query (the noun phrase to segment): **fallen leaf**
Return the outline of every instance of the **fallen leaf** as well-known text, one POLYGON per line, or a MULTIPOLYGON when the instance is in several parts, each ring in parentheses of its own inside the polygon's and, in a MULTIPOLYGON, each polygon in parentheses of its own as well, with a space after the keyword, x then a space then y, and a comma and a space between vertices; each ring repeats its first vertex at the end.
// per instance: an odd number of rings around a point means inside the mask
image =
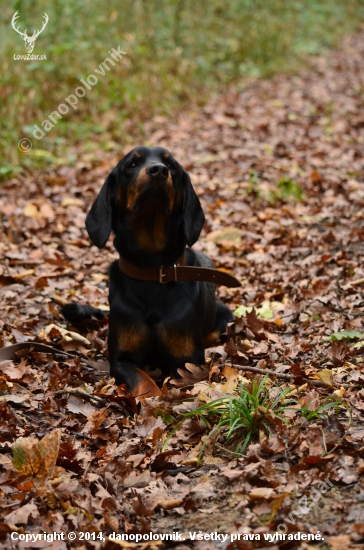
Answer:
POLYGON ((61 205, 64 209, 65 208, 69 206, 77 206, 81 207, 84 205, 84 201, 85 200, 74 197, 66 197, 62 200, 61 205))
POLYGON ((208 376, 210 368, 208 365, 197 366, 190 363, 186 363, 184 369, 177 369, 178 374, 182 377, 179 379, 171 379, 170 382, 173 385, 179 388, 187 386, 193 385, 198 382, 208 379, 208 376))
POLYGON ((317 372, 317 376, 327 385, 331 387, 333 387, 332 372, 331 370, 327 369, 321 369, 321 370, 317 372))
POLYGON ((330 550, 350 550, 351 546, 350 541, 350 536, 348 535, 338 535, 340 536, 330 537, 328 541, 330 545, 330 550))
POLYGON ((13 275, 14 279, 19 280, 17 279, 22 279, 29 276, 33 275, 35 272, 35 270, 33 269, 28 269, 30 270, 25 270, 17 274, 15 274, 13 275))
POLYGON ((156 506, 156 508, 162 508, 165 510, 171 510, 178 507, 183 505, 184 500, 185 499, 182 498, 178 499, 171 499, 159 501, 156 506))
POLYGON ((4 521, 9 524, 13 524, 15 525, 22 524, 26 525, 30 516, 35 519, 39 516, 38 507, 32 501, 14 511, 4 517, 4 521))
POLYGON ((214 489, 210 480, 205 480, 207 481, 201 481, 190 490, 190 494, 195 496, 196 499, 200 499, 205 500, 212 498, 216 496, 216 493, 214 489))
POLYGON ((97 410, 92 414, 87 422, 84 427, 84 431, 87 433, 91 434, 97 431, 105 420, 106 420, 107 416, 107 407, 105 407, 98 410, 97 410))
POLYGON ((52 207, 47 203, 43 203, 40 207, 40 213, 42 217, 47 219, 49 220, 53 220, 55 217, 55 213, 52 207))
POLYGON ((140 474, 138 472, 134 471, 133 471, 123 479, 123 486, 126 487, 146 487, 150 482, 152 480, 150 471, 148 470, 147 470, 140 474))
POLYGON ((30 202, 28 203, 27 203, 23 210, 23 212, 24 216, 33 218, 34 219, 39 219, 40 217, 40 213, 37 207, 37 206, 30 202))
POLYGON ((57 331, 63 337, 60 343, 63 344, 67 344, 73 342, 80 343, 86 345, 90 345, 91 343, 89 340, 78 333, 64 329, 64 328, 59 326, 52 323, 43 329, 38 333, 38 337, 42 337, 43 335, 47 336, 53 331, 57 331))
POLYGON ((46 435, 41 440, 37 440, 31 437, 25 438, 19 438, 12 447, 13 461, 13 465, 20 474, 40 478, 48 478, 52 476, 58 456, 60 443, 61 430, 56 430, 46 435))
POLYGON ((256 487, 251 490, 248 494, 250 500, 269 500, 271 499, 274 492, 274 489, 265 487, 256 487))

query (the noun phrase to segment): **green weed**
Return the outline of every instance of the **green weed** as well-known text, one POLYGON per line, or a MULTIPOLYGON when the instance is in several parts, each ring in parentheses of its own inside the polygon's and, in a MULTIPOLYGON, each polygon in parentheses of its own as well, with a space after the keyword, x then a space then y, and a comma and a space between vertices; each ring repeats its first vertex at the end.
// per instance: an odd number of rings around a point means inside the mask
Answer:
POLYGON ((243 453, 254 437, 262 430, 269 434, 272 424, 286 421, 282 414, 287 407, 292 401, 284 399, 291 390, 289 388, 279 392, 275 398, 270 398, 266 385, 268 375, 261 378, 256 378, 247 386, 241 384, 232 395, 213 400, 186 413, 181 413, 184 418, 174 429, 169 436, 164 445, 166 447, 170 439, 186 419, 196 417, 202 421, 210 431, 204 441, 200 451, 199 462, 207 444, 211 439, 215 442, 221 434, 224 438, 227 445, 233 440, 238 442, 235 448, 235 455, 243 453))
POLYGON ((311 410, 310 406, 305 404, 301 404, 301 408, 299 410, 301 417, 305 418, 308 422, 318 421, 328 417, 327 411, 334 409, 334 413, 337 415, 339 411, 339 407, 343 405, 346 407, 345 402, 338 398, 328 398, 323 400, 325 401, 314 410, 311 410))
POLYGON ((305 197, 302 190, 301 186, 288 177, 285 177, 278 181, 277 186, 277 191, 270 191, 269 201, 272 205, 278 201, 282 201, 291 199, 297 202, 302 201, 305 197))
POLYGON ((325 336, 324 341, 328 342, 331 341, 356 340, 360 340, 364 339, 364 333, 358 331, 354 329, 345 329, 347 330, 343 330, 333 333, 330 337, 326 337, 325 336))

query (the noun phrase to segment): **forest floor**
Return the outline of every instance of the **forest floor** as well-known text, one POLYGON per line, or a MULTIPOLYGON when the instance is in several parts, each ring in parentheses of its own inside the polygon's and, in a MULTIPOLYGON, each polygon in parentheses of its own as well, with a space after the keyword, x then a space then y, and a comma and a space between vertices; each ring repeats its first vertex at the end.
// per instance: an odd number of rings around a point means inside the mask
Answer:
MULTIPOLYGON (((0 188, 1 237, 0 298, 0 353, 9 348, 8 356, 0 355, 0 548, 100 548, 252 549, 364 549, 364 328, 364 154, 364 33, 345 39, 340 50, 309 60, 307 68, 296 75, 279 75, 268 81, 251 80, 239 94, 233 87, 200 109, 192 108, 174 119, 158 117, 145 125, 145 144, 165 146, 189 172, 208 219, 196 248, 207 253, 219 267, 233 273, 242 281, 241 289, 218 288, 218 296, 238 314, 219 344, 206 351, 206 364, 200 369, 190 367, 179 382, 165 383, 162 398, 147 399, 143 406, 103 372, 93 368, 93 362, 106 362, 107 319, 94 322, 80 334, 66 324, 60 312, 62 304, 73 301, 107 308, 107 266, 116 256, 111 240, 102 252, 91 246, 84 226, 85 216, 105 177, 119 159, 102 151, 98 161, 76 148, 77 165, 52 168, 45 172, 23 174, 0 188), (228 443, 224 433, 208 440, 209 430, 197 415, 181 416, 218 397, 251 390, 256 369, 275 372, 263 381, 260 407, 254 409, 251 443, 238 457, 234 452, 245 433, 243 429, 228 443), (21 542, 22 534, 65 533, 65 540, 21 542), (291 393, 280 401, 283 413, 272 413, 272 402, 283 388, 291 393), (174 534, 175 541, 147 540, 152 534, 174 534), (108 539, 112 532, 129 536, 129 541, 108 539)), ((135 129, 129 125, 136 145, 141 143, 135 129)))

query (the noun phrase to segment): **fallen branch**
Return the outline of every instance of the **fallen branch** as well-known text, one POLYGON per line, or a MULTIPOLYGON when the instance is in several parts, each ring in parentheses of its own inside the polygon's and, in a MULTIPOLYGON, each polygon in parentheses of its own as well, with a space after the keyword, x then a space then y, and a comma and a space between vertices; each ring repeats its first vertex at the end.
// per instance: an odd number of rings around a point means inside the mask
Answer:
POLYGON ((56 391, 54 395, 56 396, 64 394, 77 395, 81 397, 86 399, 93 400, 104 406, 108 404, 109 403, 105 400, 97 396, 80 391, 82 390, 62 389, 64 390, 60 390, 56 391))
MULTIPOLYGON (((239 370, 244 370, 246 371, 264 375, 268 374, 280 379, 287 380, 294 380, 296 377, 292 374, 286 374, 278 373, 275 371, 267 369, 262 369, 255 367, 232 364, 231 366, 239 370)), ((314 380, 307 378, 303 378, 304 382, 320 387, 331 387, 320 380, 314 380)), ((339 386, 332 385, 332 387, 345 387, 348 385, 342 384, 339 386)))

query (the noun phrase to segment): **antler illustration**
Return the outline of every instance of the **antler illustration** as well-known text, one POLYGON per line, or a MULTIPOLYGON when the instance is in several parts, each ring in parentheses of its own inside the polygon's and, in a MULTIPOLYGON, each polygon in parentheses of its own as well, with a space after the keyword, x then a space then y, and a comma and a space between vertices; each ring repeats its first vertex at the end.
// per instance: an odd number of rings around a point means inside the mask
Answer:
POLYGON ((25 42, 26 51, 31 54, 34 48, 35 41, 41 32, 43 31, 47 24, 49 19, 46 13, 44 15, 44 20, 42 28, 39 30, 34 30, 32 36, 27 36, 27 28, 23 33, 15 25, 19 16, 19 12, 16 11, 12 19, 11 24, 14 30, 22 37, 25 42))

